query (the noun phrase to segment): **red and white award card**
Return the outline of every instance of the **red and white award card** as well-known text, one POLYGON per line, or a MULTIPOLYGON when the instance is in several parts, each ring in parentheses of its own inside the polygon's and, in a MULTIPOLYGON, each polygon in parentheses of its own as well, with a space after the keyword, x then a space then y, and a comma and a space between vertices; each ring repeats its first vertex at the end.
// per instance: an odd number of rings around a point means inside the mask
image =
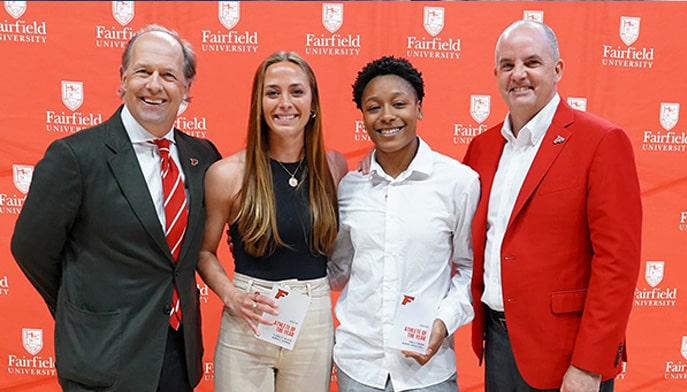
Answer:
POLYGON ((260 324, 258 328, 260 334, 257 338, 287 349, 292 350, 294 346, 309 306, 311 301, 310 297, 286 287, 280 286, 274 286, 270 294, 271 297, 276 301, 279 308, 279 315, 264 314, 263 317, 268 320, 275 320, 274 324, 270 325, 260 324))
POLYGON ((400 299, 397 306, 395 319, 390 340, 390 346, 401 350, 417 352, 424 354, 427 349, 436 308, 432 301, 426 301, 421 297, 405 294, 400 299))

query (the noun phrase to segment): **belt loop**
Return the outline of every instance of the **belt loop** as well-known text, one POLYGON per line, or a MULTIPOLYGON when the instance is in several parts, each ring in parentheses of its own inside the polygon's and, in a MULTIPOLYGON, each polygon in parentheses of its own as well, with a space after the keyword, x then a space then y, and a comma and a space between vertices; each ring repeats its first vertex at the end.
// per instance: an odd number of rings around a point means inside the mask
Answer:
POLYGON ((253 279, 249 279, 247 282, 246 291, 248 293, 250 293, 251 290, 253 285, 254 281, 253 279))
POLYGON ((312 297, 311 288, 311 283, 306 283, 306 292, 307 296, 312 297))

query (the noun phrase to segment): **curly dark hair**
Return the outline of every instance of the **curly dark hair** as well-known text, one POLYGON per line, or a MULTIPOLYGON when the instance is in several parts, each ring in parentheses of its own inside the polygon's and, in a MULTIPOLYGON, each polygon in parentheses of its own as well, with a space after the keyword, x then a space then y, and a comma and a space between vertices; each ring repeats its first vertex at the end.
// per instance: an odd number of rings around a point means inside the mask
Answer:
POLYGON ((422 73, 417 70, 407 59, 399 57, 389 56, 385 56, 369 62, 358 72, 357 77, 353 85, 353 101, 358 109, 362 110, 362 98, 363 92, 368 83, 377 76, 388 75, 396 75, 407 81, 413 88, 419 101, 422 102, 424 95, 424 82, 422 78, 422 73))

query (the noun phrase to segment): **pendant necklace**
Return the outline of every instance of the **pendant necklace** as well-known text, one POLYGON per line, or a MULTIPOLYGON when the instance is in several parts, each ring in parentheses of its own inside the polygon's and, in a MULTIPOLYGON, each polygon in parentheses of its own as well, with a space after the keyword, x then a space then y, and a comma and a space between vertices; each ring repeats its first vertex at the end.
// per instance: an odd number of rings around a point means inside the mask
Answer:
POLYGON ((305 158, 301 159, 298 165, 293 173, 288 170, 280 161, 275 159, 275 160, 287 173, 290 177, 288 181, 288 184, 293 188, 297 187, 299 183, 299 181, 296 177, 296 175, 301 167, 302 164, 304 160, 304 159, 305 158))

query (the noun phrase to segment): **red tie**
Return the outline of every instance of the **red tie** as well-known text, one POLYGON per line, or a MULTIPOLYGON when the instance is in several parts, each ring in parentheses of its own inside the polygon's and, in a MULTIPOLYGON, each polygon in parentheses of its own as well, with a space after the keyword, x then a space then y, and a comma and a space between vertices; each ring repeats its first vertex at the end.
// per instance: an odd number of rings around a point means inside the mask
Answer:
MULTIPOLYGON (((166 238, 174 260, 177 261, 188 221, 187 204, 184 185, 178 167, 170 155, 170 141, 167 139, 156 139, 152 142, 159 147, 161 159, 161 169, 163 190, 165 199, 164 202, 166 221, 166 238)), ((178 291, 175 284, 173 294, 172 305, 172 309, 170 313, 170 325, 176 330, 178 329, 182 319, 182 315, 179 300, 178 291)))

